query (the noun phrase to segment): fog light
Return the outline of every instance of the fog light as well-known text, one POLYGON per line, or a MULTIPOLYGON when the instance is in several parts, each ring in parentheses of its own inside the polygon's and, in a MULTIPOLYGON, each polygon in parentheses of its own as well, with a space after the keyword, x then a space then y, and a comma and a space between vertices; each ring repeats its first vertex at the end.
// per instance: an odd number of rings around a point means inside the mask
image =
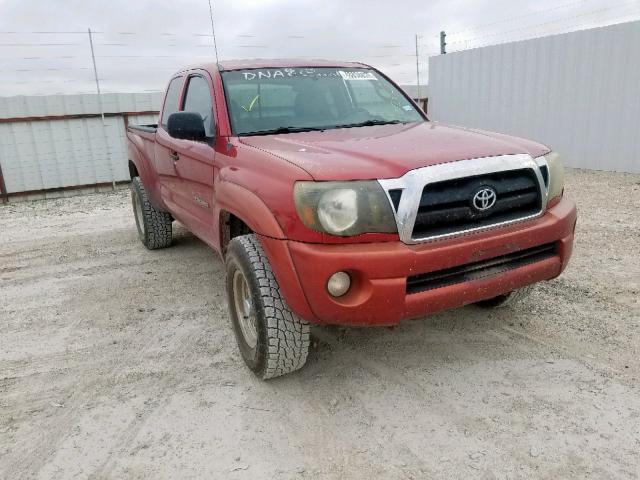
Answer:
POLYGON ((337 297, 344 295, 349 290, 351 283, 350 276, 345 272, 341 271, 333 274, 329 279, 327 283, 327 290, 332 296, 337 297))

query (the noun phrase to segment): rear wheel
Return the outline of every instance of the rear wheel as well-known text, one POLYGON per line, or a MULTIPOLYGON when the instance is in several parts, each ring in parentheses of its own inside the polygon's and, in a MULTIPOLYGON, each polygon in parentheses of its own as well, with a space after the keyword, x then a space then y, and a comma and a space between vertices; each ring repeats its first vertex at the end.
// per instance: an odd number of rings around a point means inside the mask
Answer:
POLYGON ((309 324, 294 314, 289 308, 281 294, 268 259, 255 235, 251 234, 237 237, 230 241, 226 256, 226 281, 230 314, 239 350, 247 366, 260 378, 267 379, 283 375, 297 370, 305 364, 309 348, 309 324))
POLYGON ((150 203, 144 186, 139 177, 133 177, 131 184, 131 192, 133 209, 139 238, 144 245, 149 249, 156 249, 168 247, 171 243, 172 237, 172 218, 169 213, 157 209, 150 203))
POLYGON ((479 306, 485 308, 499 308, 506 307, 513 304, 518 302, 524 298, 529 295, 533 288, 533 285, 529 285, 520 289, 510 292, 506 294, 500 295, 490 299, 481 301, 476 303, 479 306))

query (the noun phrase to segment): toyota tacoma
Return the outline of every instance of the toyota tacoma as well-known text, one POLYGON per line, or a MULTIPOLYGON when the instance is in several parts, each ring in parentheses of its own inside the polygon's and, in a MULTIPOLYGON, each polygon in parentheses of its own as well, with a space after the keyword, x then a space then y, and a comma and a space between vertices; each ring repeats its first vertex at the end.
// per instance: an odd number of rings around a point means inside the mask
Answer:
POLYGON ((431 122, 412 99, 379 70, 360 63, 292 60, 245 60, 207 64, 179 71, 169 80, 158 125, 130 125, 127 131, 133 209, 140 240, 148 249, 167 248, 172 242, 172 223, 176 220, 217 252, 225 263, 229 311, 239 350, 249 369, 265 380, 303 367, 309 352, 309 325, 393 326, 402 320, 468 304, 496 307, 514 301, 534 283, 558 277, 571 256, 577 209, 572 201, 563 197, 563 167, 557 154, 544 145, 520 138, 431 122))

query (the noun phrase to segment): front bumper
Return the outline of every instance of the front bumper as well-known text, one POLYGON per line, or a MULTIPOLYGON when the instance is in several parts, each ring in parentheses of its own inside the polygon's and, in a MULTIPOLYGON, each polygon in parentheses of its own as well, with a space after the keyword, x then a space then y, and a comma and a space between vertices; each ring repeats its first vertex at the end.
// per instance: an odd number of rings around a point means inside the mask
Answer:
POLYGON ((571 254, 577 213, 574 202, 564 198, 539 218, 501 228, 446 240, 409 245, 399 242, 389 242, 354 244, 314 244, 260 237, 271 262, 285 298, 294 312, 311 323, 362 326, 393 326, 402 320, 495 297, 530 284, 558 276, 566 266, 571 254), (543 244, 555 244, 555 251, 551 256, 504 271, 414 293, 408 293, 406 278, 421 274, 446 270, 532 248, 543 244), (336 271, 347 271, 352 277, 352 287, 346 295, 338 298, 331 297, 326 290, 327 279, 336 271))

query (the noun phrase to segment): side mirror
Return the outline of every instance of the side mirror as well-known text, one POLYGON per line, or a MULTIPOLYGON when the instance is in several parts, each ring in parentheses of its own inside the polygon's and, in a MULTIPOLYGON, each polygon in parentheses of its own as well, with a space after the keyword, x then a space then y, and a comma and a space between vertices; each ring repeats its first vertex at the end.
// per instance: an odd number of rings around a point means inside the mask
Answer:
POLYGON ((189 112, 177 112, 170 115, 167 121, 167 130, 170 136, 174 138, 198 141, 202 141, 206 140, 206 136, 203 119, 199 113, 189 112))

